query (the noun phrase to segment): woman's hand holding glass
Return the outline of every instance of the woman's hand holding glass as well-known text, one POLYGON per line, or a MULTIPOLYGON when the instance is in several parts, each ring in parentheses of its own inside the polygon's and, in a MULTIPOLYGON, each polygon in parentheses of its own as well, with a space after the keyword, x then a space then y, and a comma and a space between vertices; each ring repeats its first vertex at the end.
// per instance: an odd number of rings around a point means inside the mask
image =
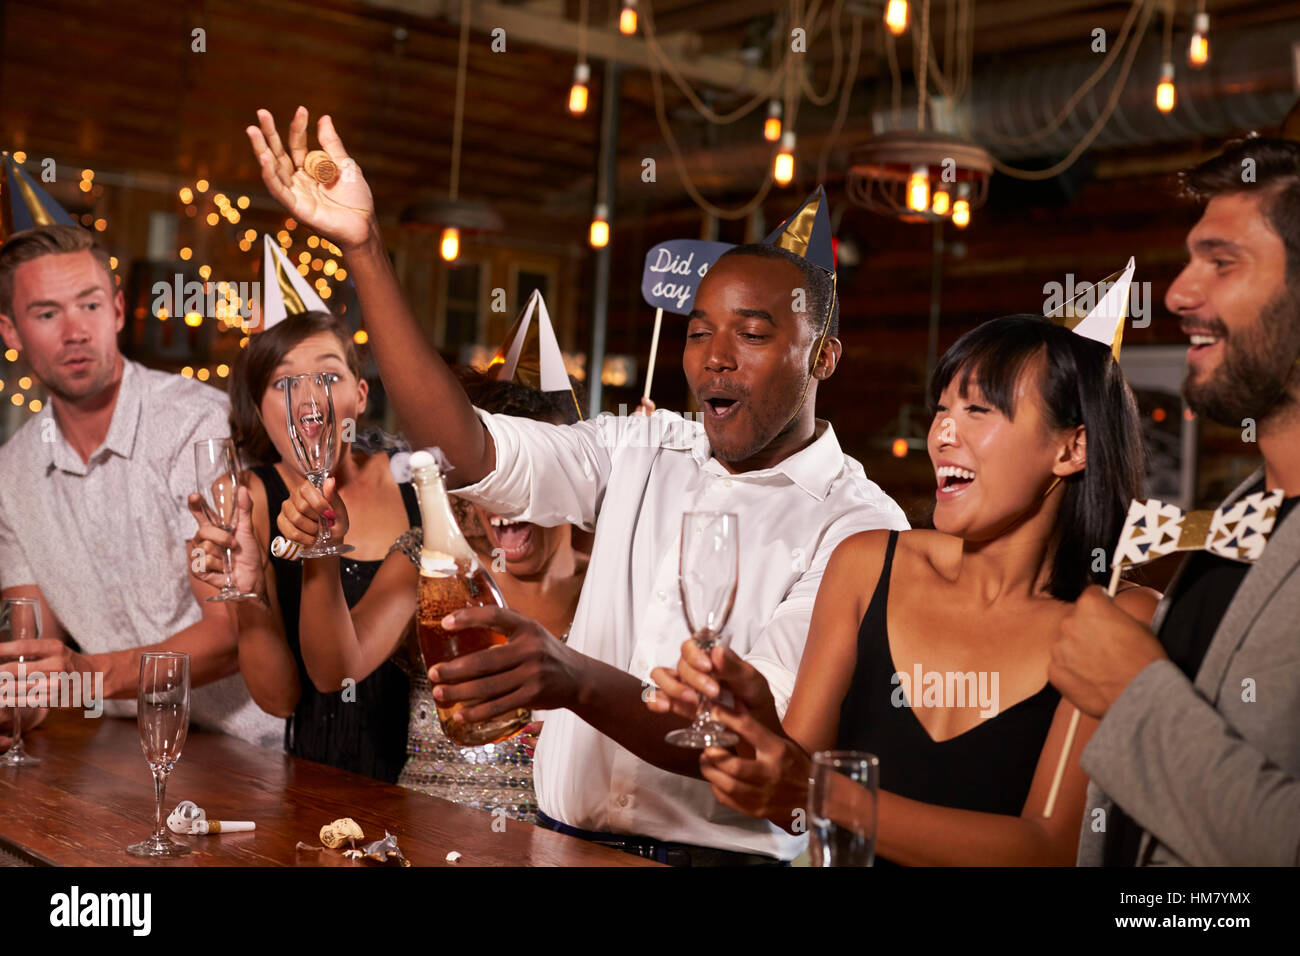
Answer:
POLYGON ((713 700, 716 720, 728 709, 728 702, 738 701, 766 727, 776 733, 781 733, 781 723, 772 694, 766 680, 760 672, 729 648, 716 646, 710 651, 703 650, 694 639, 688 639, 681 645, 681 656, 675 669, 659 667, 652 670, 651 677, 658 686, 654 694, 646 702, 650 710, 661 713, 671 712, 686 717, 694 717, 701 699, 713 700))
POLYGON ((291 491, 290 495, 285 501, 277 518, 277 528, 282 536, 305 547, 310 547, 315 543, 322 524, 329 529, 333 541, 342 542, 350 526, 347 510, 336 489, 336 479, 332 476, 325 479, 319 491, 308 478, 291 491))
POLYGON ((198 494, 190 494, 188 501, 189 508, 199 527, 191 542, 189 566, 192 575, 197 579, 214 587, 221 588, 227 583, 226 559, 230 557, 229 578, 238 591, 255 595, 258 600, 265 601, 264 574, 262 547, 258 541, 253 527, 251 495, 245 486, 237 490, 234 528, 229 533, 211 522, 198 494))
POLYGON ((692 640, 686 640, 676 669, 657 667, 650 674, 658 686, 646 702, 651 711, 693 717, 701 699, 715 699, 710 716, 740 738, 734 753, 719 747, 706 748, 700 758, 701 776, 711 785, 715 798, 727 807, 753 817, 767 819, 794 833, 805 825, 811 762, 807 753, 783 731, 770 688, 760 672, 728 648, 716 647, 707 653, 692 640))

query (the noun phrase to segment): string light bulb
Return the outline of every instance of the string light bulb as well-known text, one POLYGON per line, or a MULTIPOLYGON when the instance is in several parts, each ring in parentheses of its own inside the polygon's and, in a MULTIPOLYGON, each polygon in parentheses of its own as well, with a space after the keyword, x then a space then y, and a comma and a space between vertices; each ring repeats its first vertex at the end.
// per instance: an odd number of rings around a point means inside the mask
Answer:
POLYGON ((1161 78, 1156 90, 1156 106, 1163 113, 1168 113, 1173 110, 1176 102, 1176 94, 1174 84, 1174 76, 1173 63, 1166 62, 1162 65, 1161 78))
POLYGON ((951 221, 959 228, 963 229, 967 227, 970 221, 969 189, 969 185, 965 182, 958 184, 957 197, 953 204, 951 221))
POLYGON ((459 254, 459 230, 455 227, 446 227, 443 231, 440 244, 440 255, 446 262, 452 262, 456 260, 459 254))
POLYGON ((909 210, 916 212, 926 212, 930 207, 930 195, 928 171, 927 167, 923 165, 916 165, 909 176, 907 184, 907 206, 909 210))
POLYGON ((1208 62, 1209 56, 1208 34, 1209 28, 1209 14, 1203 11, 1198 11, 1195 15, 1193 22, 1193 33, 1189 44, 1188 59, 1189 65, 1193 68, 1198 69, 1202 67, 1208 62))
POLYGON ((575 65, 573 83, 569 93, 568 108, 570 113, 576 116, 584 114, 587 108, 588 100, 588 83, 590 79, 590 66, 584 62, 580 62, 575 65))
POLYGON ((782 105, 779 101, 774 99, 769 102, 767 117, 764 124, 764 138, 770 142, 776 142, 780 139, 782 131, 782 105))
POLYGON ((608 206, 604 203, 598 203, 595 207, 594 213, 589 232, 589 241, 592 248, 599 249, 604 248, 609 242, 608 206))
POLYGON ((796 141, 795 133, 788 130, 781 134, 780 148, 774 160, 773 177, 777 184, 781 186, 788 186, 793 179, 795 167, 794 152, 796 141))
POLYGON ((637 25, 637 5, 636 0, 623 0, 623 4, 619 19, 619 30, 621 34, 629 36, 636 33, 637 25))
POLYGON ((946 216, 950 212, 951 204, 951 197, 947 189, 941 186, 934 191, 931 206, 931 211, 938 216, 946 216))
POLYGON ((900 35, 907 29, 909 17, 909 10, 906 0, 888 0, 885 12, 885 24, 892 34, 896 36, 900 35))

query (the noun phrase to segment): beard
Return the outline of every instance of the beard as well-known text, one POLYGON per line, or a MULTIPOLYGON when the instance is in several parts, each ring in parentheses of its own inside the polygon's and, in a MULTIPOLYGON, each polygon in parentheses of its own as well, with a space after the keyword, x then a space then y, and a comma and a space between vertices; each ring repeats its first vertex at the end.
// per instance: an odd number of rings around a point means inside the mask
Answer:
POLYGON ((1269 417, 1285 414, 1296 406, 1295 392, 1300 390, 1300 375, 1296 371, 1300 350, 1300 304, 1289 289, 1284 289, 1266 304, 1251 328, 1229 334, 1222 322, 1215 321, 1210 328, 1225 344, 1221 364, 1202 381, 1194 381, 1190 371, 1183 385, 1183 396, 1194 413, 1226 426, 1241 427, 1244 419, 1254 419, 1258 424, 1269 417))
POLYGON ((53 368, 48 369, 40 378, 47 390, 53 395, 68 403, 74 403, 98 395, 113 384, 117 371, 116 362, 111 359, 99 358, 87 374, 75 377, 53 368))

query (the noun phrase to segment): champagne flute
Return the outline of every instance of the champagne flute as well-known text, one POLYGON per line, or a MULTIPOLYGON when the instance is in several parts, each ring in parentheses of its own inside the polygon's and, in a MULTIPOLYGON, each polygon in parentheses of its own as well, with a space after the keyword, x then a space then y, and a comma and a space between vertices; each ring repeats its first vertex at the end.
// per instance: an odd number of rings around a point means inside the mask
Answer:
POLYGON ((871 866, 874 861, 877 821, 877 797, 879 774, 879 759, 872 754, 856 751, 820 751, 812 755, 812 774, 809 785, 810 858, 813 867, 838 867, 871 866))
MULTIPOLYGON (((338 432, 330 388, 332 376, 328 373, 304 373, 283 378, 280 382, 285 394, 286 420, 289 438, 300 468, 319 491, 334 465, 338 451, 338 432)), ((348 553, 355 549, 349 544, 333 541, 327 524, 322 520, 319 524, 316 540, 311 547, 301 552, 303 559, 348 553)))
MULTIPOLYGON (((235 530, 239 468, 234 441, 228 438, 215 438, 194 443, 195 471, 197 488, 206 517, 216 526, 229 533, 235 530)), ((234 585, 232 577, 232 554, 230 548, 225 548, 225 584, 218 593, 207 598, 207 602, 254 599, 256 594, 241 591, 234 585)))
MULTIPOLYGON (((37 639, 41 637, 42 623, 40 601, 35 598, 10 598, 0 603, 0 642, 37 639)), ((0 758, 0 767, 38 766, 41 760, 26 753, 21 740, 21 719, 26 702, 25 698, 26 684, 25 679, 18 684, 19 697, 14 706, 14 723, 11 746, 0 758)), ((25 660, 21 654, 13 658, 20 663, 25 660)))
MULTIPOLYGON (((687 512, 683 516, 679 571, 679 586, 686 623, 697 645, 707 653, 723 640, 722 632, 734 604, 738 580, 738 519, 735 514, 715 512, 687 512)), ((690 726, 666 734, 666 741, 678 746, 700 749, 732 746, 738 742, 738 736, 710 718, 708 712, 712 702, 701 698, 694 721, 690 726)))
POLYGON ((149 838, 125 848, 130 855, 154 858, 174 857, 190 853, 190 847, 171 841, 164 821, 163 810, 167 778, 180 756, 188 731, 190 711, 190 660, 188 654, 173 652, 146 652, 141 655, 138 695, 138 721, 143 752, 154 777, 156 804, 154 832, 149 838))

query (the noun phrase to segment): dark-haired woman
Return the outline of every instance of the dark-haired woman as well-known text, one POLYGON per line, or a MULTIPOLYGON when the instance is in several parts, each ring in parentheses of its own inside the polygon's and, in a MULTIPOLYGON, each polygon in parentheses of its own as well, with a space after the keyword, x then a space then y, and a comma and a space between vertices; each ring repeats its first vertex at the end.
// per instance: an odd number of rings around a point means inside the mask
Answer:
MULTIPOLYGON (((442 733, 425 667, 409 629, 416 606, 421 529, 415 525, 398 538, 392 554, 374 576, 364 601, 349 610, 339 568, 343 559, 332 557, 307 561, 302 571, 301 648, 307 674, 319 689, 334 688, 349 677, 358 680, 397 661, 410 678, 409 727, 404 725, 403 744, 408 758, 396 782, 431 795, 486 810, 502 809, 513 818, 535 823, 536 799, 532 781, 532 748, 537 728, 498 744, 470 747, 456 744, 442 733)), ((552 633, 567 635, 581 590, 587 559, 573 548, 573 526, 544 527, 526 522, 507 522, 475 505, 459 509, 457 518, 484 565, 491 567, 508 605, 541 621, 552 633)), ((564 424, 577 420, 574 402, 564 393, 543 393, 516 383, 488 380, 469 370, 458 370, 474 403, 487 411, 564 424)), ((353 540, 351 528, 359 526, 351 505, 334 494, 331 478, 320 491, 301 479, 277 516, 277 527, 288 540, 307 546, 314 539, 319 520, 330 510, 334 534, 353 540)))
MULTIPOLYGON (((230 379, 231 431, 248 471, 233 536, 227 536, 204 519, 196 496, 191 496, 191 509, 200 525, 196 542, 208 552, 207 568, 195 575, 207 579, 220 566, 225 544, 233 544, 235 578, 241 590, 252 590, 264 596, 264 602, 243 601, 233 604, 239 620, 239 668, 255 701, 268 713, 286 717, 285 749, 289 754, 395 783, 405 762, 410 679, 396 661, 384 661, 365 675, 354 675, 355 686, 318 687, 310 678, 303 654, 300 615, 303 603, 303 561, 287 560, 272 551, 276 517, 305 477, 296 462, 287 431, 283 392, 276 383, 293 374, 322 372, 333 376, 331 390, 337 422, 357 422, 366 409, 368 392, 349 328, 330 313, 311 312, 295 315, 252 337, 234 365, 230 379)), ((331 476, 354 522, 347 542, 357 549, 335 565, 348 606, 359 614, 374 613, 380 601, 369 592, 396 539, 420 520, 413 489, 395 481, 387 453, 362 451, 347 440, 356 429, 341 428, 339 453, 331 476)))
MULTIPOLYGON (((1060 619, 1087 584, 1107 581, 1098 555, 1109 555, 1141 480, 1141 442, 1134 400, 1109 349, 1035 316, 1015 316, 988 322, 962 337, 941 359, 930 385, 934 413, 927 444, 936 475, 935 530, 861 533, 843 542, 831 558, 820 588, 793 696, 782 717, 761 675, 727 651, 707 656, 688 641, 676 671, 658 668, 652 709, 693 712, 697 689, 713 697, 722 683, 738 698, 734 711, 715 706, 715 715, 747 743, 742 756, 715 748, 703 753, 699 769, 722 804, 792 830, 807 808, 810 753, 832 749, 867 751, 881 759, 877 852, 887 862, 912 865, 1072 864, 1075 855, 1087 781, 1076 759, 1096 724, 1083 718, 1051 817, 1042 815, 1072 711, 1046 679, 1051 645, 1060 619)), ((1129 588, 1116 601, 1136 618, 1148 622, 1158 596, 1144 588, 1129 588)), ((865 793, 841 780, 833 806, 846 822, 863 807, 865 793)))

